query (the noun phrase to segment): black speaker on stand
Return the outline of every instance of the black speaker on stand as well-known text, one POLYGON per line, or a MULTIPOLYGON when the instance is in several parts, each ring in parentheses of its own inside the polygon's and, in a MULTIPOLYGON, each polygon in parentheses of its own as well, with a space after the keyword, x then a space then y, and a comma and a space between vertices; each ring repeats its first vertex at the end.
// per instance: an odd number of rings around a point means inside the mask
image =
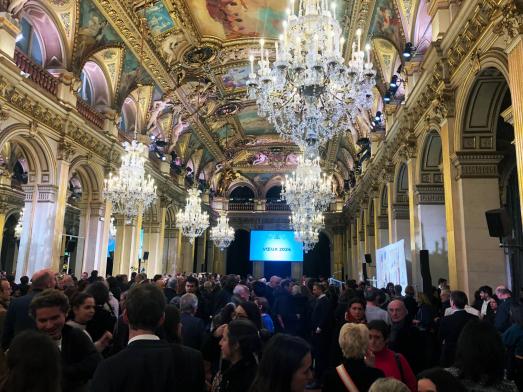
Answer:
POLYGON ((429 262, 429 250, 420 250, 420 269, 422 280, 423 293, 425 293, 430 299, 432 295, 432 281, 429 262))

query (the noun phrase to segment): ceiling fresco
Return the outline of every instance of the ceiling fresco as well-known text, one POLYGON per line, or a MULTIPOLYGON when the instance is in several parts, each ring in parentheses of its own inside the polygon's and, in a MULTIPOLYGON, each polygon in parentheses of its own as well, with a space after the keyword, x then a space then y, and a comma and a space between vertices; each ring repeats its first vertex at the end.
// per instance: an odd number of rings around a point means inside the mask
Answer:
MULTIPOLYGON (((140 102, 141 133, 166 142, 164 153, 174 152, 181 167, 188 164, 212 184, 220 179, 242 176, 245 180, 267 182, 274 175, 291 171, 295 166, 298 148, 281 139, 269 123, 258 116, 255 102, 246 99, 246 85, 250 71, 248 57, 252 54, 259 56, 258 39, 266 38, 270 49, 281 32, 288 2, 284 0, 110 0, 50 0, 49 5, 59 21, 69 48, 65 56, 75 73, 79 74, 86 61, 95 61, 106 74, 113 98, 111 108, 118 114, 128 97, 140 102), (168 81, 161 80, 160 75, 168 75, 168 81), (234 174, 224 175, 225 168, 234 174), (122 26, 121 18, 129 23, 122 26)), ((378 70, 378 86, 385 86, 402 64, 401 51, 408 40, 430 37, 431 33, 424 0, 337 0, 337 14, 350 43, 358 27, 364 28, 366 41, 372 43, 375 66, 378 70), (416 19, 424 19, 422 27, 416 24, 416 19)), ((358 122, 356 131, 332 141, 321 149, 323 162, 338 172, 341 178, 347 179, 353 169, 359 147, 354 143, 358 138, 369 136, 372 113, 359 113, 364 119, 358 122)), ((377 107, 381 108, 379 92, 376 88, 377 107)), ((269 49, 269 55, 274 61, 274 51, 269 49)))

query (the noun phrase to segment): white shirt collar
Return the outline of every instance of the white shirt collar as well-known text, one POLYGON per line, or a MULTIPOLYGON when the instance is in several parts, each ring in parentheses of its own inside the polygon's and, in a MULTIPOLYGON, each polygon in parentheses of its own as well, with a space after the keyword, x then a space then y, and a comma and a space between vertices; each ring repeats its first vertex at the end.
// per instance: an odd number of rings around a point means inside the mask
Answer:
POLYGON ((132 338, 128 341, 128 344, 130 344, 135 341, 142 340, 149 340, 154 341, 159 340, 161 339, 157 336, 152 334, 140 334, 142 335, 138 335, 132 338))
POLYGON ((322 293, 324 294, 322 294, 317 298, 320 299, 326 296, 326 294, 322 293))

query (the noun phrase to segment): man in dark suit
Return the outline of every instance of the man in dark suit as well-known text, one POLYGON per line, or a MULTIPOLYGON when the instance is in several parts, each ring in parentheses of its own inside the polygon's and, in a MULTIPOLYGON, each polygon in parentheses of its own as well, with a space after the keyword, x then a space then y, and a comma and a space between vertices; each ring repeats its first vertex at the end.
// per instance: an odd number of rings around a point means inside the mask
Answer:
POLYGON ((29 314, 29 306, 34 296, 46 289, 56 287, 56 280, 54 272, 48 269, 44 269, 34 273, 31 280, 31 290, 24 296, 12 299, 9 305, 5 319, 4 329, 2 335, 2 346, 3 350, 7 350, 14 336, 20 332, 27 329, 35 329, 35 321, 29 314))
POLYGON ((199 303, 198 299, 194 293, 185 293, 180 300, 181 317, 182 331, 182 343, 187 346, 197 350, 201 350, 203 338, 205 331, 205 326, 203 320, 195 316, 199 303))
POLYGON ((123 316, 129 325, 129 341, 128 346, 117 354, 107 359, 98 366, 91 384, 91 392, 148 391, 166 391, 175 389, 179 391, 194 391, 199 392, 204 390, 203 363, 193 356, 186 355, 186 351, 159 339, 153 332, 163 323, 166 303, 164 294, 159 288, 151 284, 141 284, 134 287, 129 291, 123 316))
POLYGON ((441 320, 439 332, 439 340, 442 344, 442 348, 440 361, 440 365, 444 367, 448 367, 454 364, 455 353, 458 339, 463 328, 467 322, 477 317, 465 311, 465 307, 468 303, 467 295, 461 291, 452 291, 450 295, 450 302, 453 313, 450 315, 446 316, 441 320))
POLYGON ((500 287, 496 288, 496 294, 499 300, 496 313, 494 319, 494 324, 498 332, 502 333, 506 331, 511 325, 510 318, 510 309, 513 302, 512 295, 511 291, 504 287, 500 287))
POLYGON ((34 318, 37 329, 47 334, 56 342, 61 352, 62 364, 62 391, 75 392, 86 392, 88 382, 93 375, 98 364, 102 359, 88 335, 82 330, 65 324, 66 317, 69 310, 68 298, 61 291, 54 289, 48 289, 35 295, 30 305, 30 314, 34 318))
POLYGON ((313 284, 313 294, 316 298, 312 311, 311 320, 312 337, 311 339, 313 355, 315 360, 315 382, 307 387, 309 389, 320 389, 322 377, 328 362, 328 353, 330 346, 333 323, 333 311, 331 302, 325 293, 325 287, 319 281, 313 284))

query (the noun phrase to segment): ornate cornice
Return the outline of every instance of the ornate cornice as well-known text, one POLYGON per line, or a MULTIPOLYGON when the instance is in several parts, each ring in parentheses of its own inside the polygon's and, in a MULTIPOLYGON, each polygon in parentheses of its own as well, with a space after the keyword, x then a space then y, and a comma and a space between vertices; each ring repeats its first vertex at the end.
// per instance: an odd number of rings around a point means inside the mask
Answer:
POLYGON ((493 153, 487 152, 482 153, 480 152, 457 152, 452 158, 452 162, 457 170, 456 179, 471 178, 496 178, 499 176, 498 167, 499 162, 503 159, 503 155, 492 152, 493 153))
POLYGON ((443 185, 432 185, 418 184, 416 188, 415 194, 417 199, 417 204, 444 204, 444 194, 443 185))

